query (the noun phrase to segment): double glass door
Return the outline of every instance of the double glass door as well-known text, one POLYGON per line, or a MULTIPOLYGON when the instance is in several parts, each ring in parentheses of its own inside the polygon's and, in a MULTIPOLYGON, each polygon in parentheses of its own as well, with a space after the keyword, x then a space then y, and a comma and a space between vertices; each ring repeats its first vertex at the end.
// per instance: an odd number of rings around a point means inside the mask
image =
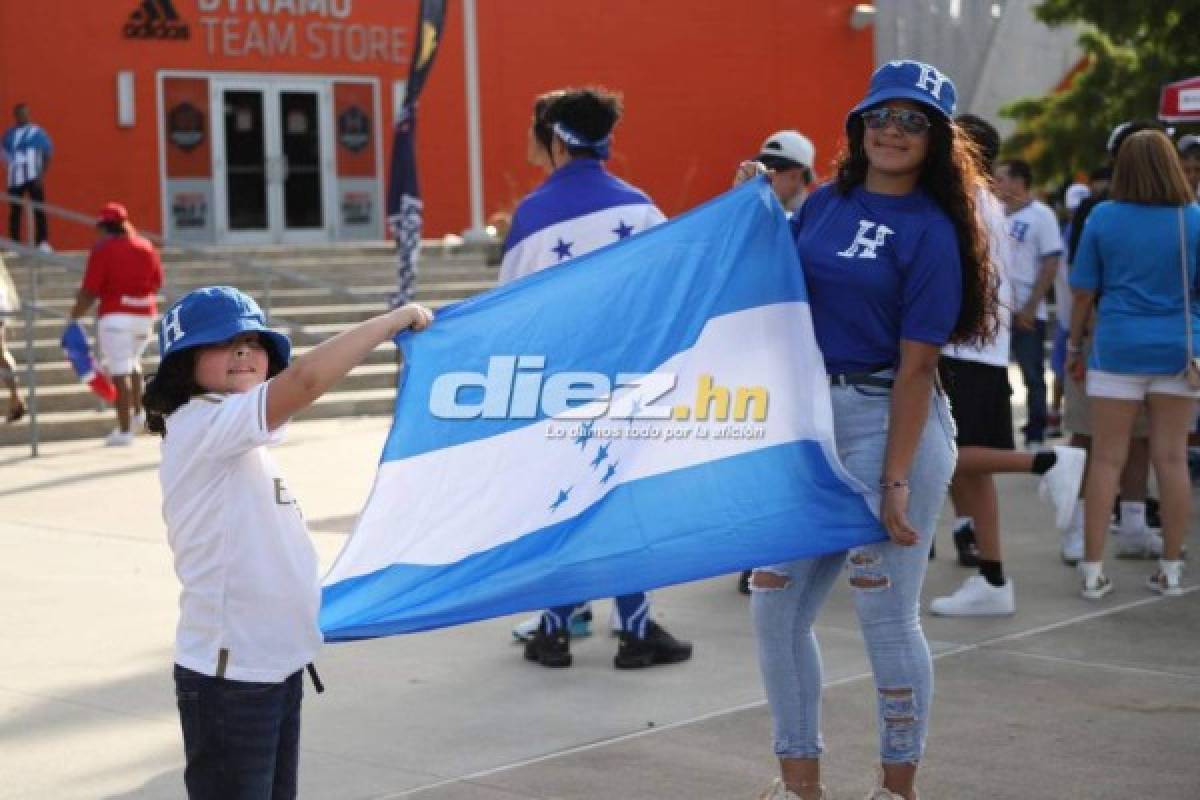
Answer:
POLYGON ((333 149, 329 89, 322 83, 275 81, 213 81, 214 136, 217 219, 219 239, 233 243, 298 243, 327 241, 332 230, 331 203, 333 176, 333 149))

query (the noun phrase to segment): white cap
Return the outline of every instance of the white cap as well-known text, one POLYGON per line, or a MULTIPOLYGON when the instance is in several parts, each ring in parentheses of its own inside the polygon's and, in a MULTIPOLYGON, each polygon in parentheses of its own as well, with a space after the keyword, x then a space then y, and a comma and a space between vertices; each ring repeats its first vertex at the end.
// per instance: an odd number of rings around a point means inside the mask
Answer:
POLYGON ((795 130, 783 130, 773 134, 766 139, 760 149, 759 157, 766 156, 786 159, 803 166, 812 169, 815 158, 815 147, 807 137, 795 130))
POLYGON ((1067 187, 1064 197, 1064 203, 1067 210, 1074 211, 1080 206, 1084 199, 1088 198, 1091 194, 1091 190, 1086 184, 1078 183, 1074 183, 1067 187))

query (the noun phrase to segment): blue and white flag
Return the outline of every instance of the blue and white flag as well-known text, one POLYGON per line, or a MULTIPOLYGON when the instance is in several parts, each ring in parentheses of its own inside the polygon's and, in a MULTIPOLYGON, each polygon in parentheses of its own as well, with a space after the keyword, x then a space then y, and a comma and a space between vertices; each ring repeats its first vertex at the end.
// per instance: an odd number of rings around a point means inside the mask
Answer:
POLYGON ((330 642, 417 631, 668 585, 879 541, 885 534, 867 503, 871 492, 842 469, 835 454, 828 383, 815 339, 801 270, 782 210, 765 180, 755 180, 667 224, 442 310, 428 332, 399 336, 406 364, 395 416, 372 492, 350 539, 325 580, 320 626, 330 642))
POLYGON ((554 171, 544 183, 522 201, 514 213, 513 223, 505 242, 498 282, 504 284, 644 231, 663 222, 666 218, 645 193, 608 172, 602 161, 590 158, 577 158, 554 171))

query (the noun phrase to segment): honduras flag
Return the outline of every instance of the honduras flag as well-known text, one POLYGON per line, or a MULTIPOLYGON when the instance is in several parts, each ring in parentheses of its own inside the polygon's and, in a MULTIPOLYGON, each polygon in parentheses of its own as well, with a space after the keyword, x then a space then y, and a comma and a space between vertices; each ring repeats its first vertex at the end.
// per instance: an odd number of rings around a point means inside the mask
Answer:
POLYGON ((813 333, 804 281, 784 214, 765 179, 756 179, 664 225, 444 309, 428 332, 398 337, 406 365, 392 426, 372 492, 348 543, 326 577, 320 621, 327 640, 340 641, 411 632, 647 589, 845 549, 884 538, 868 503, 871 492, 842 469, 836 457, 828 383, 813 333))

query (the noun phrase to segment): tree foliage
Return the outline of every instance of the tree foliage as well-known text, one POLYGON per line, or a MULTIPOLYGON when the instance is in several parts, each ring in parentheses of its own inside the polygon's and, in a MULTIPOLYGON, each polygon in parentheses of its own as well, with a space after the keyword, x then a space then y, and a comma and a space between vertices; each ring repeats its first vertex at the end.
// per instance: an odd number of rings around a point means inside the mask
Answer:
POLYGON ((1034 9, 1039 19, 1052 26, 1082 22, 1085 26, 1078 40, 1086 61, 1066 88, 1042 97, 1021 99, 1002 108, 1000 113, 1017 121, 1017 130, 1005 144, 1004 155, 1024 157, 1031 162, 1040 183, 1063 183, 1076 173, 1089 171, 1105 162, 1104 146, 1111 129, 1122 120, 1156 117, 1161 88, 1166 83, 1200 75, 1200 0, 1044 0, 1034 9))

